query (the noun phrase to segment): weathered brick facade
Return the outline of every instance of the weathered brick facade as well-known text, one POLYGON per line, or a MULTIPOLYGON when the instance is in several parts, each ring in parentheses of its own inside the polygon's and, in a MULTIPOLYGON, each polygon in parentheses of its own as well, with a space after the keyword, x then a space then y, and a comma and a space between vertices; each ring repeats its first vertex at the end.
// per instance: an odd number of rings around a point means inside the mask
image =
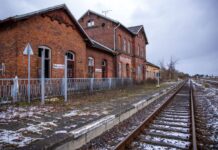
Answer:
POLYGON ((0 64, 5 64, 5 72, 3 76, 0 72, 0 78, 9 78, 17 76, 20 78, 27 78, 28 72, 28 57, 22 53, 27 43, 30 43, 34 53, 31 57, 31 77, 36 78, 40 77, 41 67, 41 51, 44 50, 46 57, 44 61, 45 63, 45 75, 49 78, 62 78, 64 75, 64 67, 65 54, 69 55, 68 62, 68 77, 77 78, 95 77, 95 78, 118 77, 132 77, 138 81, 146 80, 146 45, 148 44, 146 35, 143 26, 126 27, 119 22, 91 11, 88 11, 79 19, 80 25, 76 20, 65 5, 60 5, 24 15, 13 17, 0 21, 0 64))
POLYGON ((146 73, 146 44, 148 44, 146 36, 144 31, 143 26, 138 26, 136 33, 127 28, 119 22, 101 15, 89 10, 79 19, 80 24, 81 24, 88 35, 95 40, 100 42, 109 47, 117 52, 116 63, 116 77, 132 77, 138 81, 144 80, 146 73))
POLYGON ((114 77, 114 55, 110 54, 105 54, 105 52, 101 51, 98 50, 94 48, 88 47, 87 50, 87 60, 89 56, 90 57, 94 58, 94 77, 96 78, 100 78, 104 77, 105 78, 109 78, 114 77), (107 71, 105 72, 105 76, 103 76, 103 67, 105 67, 107 71), (106 62, 105 66, 101 63, 104 61, 106 62))
MULTIPOLYGON (((21 18, 19 21, 15 20, 7 20, 3 22, 0 22, 0 63, 5 63, 5 75, 1 77, 13 77, 16 75, 20 78, 27 78, 28 67, 28 57, 25 55, 23 55, 23 51, 28 42, 32 47, 34 55, 31 56, 31 77, 35 78, 40 77, 41 59, 39 56, 39 47, 43 46, 49 49, 49 56, 47 62, 48 71, 49 77, 54 78, 62 78, 64 75, 64 69, 56 67, 55 66, 64 64, 64 58, 66 53, 70 52, 74 54, 73 63, 74 63, 73 68, 74 77, 82 78, 87 77, 88 72, 87 59, 88 55, 91 54, 95 55, 97 65, 102 59, 106 59, 108 62, 108 77, 113 77, 113 55, 109 53, 101 51, 88 45, 91 45, 86 36, 81 30, 83 30, 74 19, 68 11, 65 5, 62 6, 58 8, 47 9, 50 11, 48 11, 24 18, 21 18)), ((96 74, 96 77, 101 77, 101 76, 96 74)))

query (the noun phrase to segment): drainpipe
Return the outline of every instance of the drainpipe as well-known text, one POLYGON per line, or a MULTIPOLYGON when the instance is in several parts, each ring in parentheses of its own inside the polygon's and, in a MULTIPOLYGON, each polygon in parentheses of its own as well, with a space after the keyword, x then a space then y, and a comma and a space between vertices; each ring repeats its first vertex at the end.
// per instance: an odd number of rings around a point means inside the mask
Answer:
POLYGON ((114 51, 116 48, 116 29, 120 26, 120 22, 114 29, 114 51))
MULTIPOLYGON (((114 29, 114 52, 116 49, 116 29, 120 26, 120 22, 114 29)), ((118 69, 117 56, 115 56, 115 69, 116 67, 115 71, 116 69, 115 73, 115 77, 118 77, 118 74, 119 70, 118 69)))

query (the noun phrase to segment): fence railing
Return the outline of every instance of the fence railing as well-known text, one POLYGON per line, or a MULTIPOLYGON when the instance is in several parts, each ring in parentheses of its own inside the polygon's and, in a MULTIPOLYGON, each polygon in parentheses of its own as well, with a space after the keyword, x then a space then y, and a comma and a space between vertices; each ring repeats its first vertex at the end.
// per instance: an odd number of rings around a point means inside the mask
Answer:
MULTIPOLYGON (((68 83, 67 84, 67 96, 77 93, 81 93, 97 91, 111 89, 124 87, 129 86, 133 84, 133 80, 130 78, 69 78, 68 77, 67 82, 65 82, 65 78, 53 78, 45 79, 44 85, 40 84, 42 83, 40 78, 31 78, 30 81, 30 100, 39 99, 41 99, 42 95, 41 90, 42 86, 44 86, 44 97, 47 98, 62 96, 66 96, 65 87, 65 83, 68 83)), ((27 101, 28 97, 28 79, 11 78, 9 79, 0 79, 0 103, 7 103, 19 101, 27 101)))

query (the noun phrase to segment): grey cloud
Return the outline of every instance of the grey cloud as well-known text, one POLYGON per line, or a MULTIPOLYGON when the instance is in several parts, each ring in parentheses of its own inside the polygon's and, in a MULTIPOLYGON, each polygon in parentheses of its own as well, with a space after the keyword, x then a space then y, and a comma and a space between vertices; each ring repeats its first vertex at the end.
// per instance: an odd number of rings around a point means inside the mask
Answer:
POLYGON ((108 9, 112 9, 113 11, 109 13, 109 17, 117 19, 127 26, 142 24, 144 25, 149 42, 147 54, 149 60, 157 64, 160 60, 164 59, 166 62, 172 56, 179 59, 178 68, 179 70, 193 74, 197 73, 214 74, 218 75, 217 59, 218 55, 218 0, 182 0, 178 1, 174 0, 123 0, 117 4, 117 0, 94 0, 90 1, 86 0, 55 0, 51 1, 47 0, 0 0, 0 19, 15 15, 29 12, 55 5, 66 3, 77 19, 88 9, 92 9, 100 13, 103 10, 108 9))

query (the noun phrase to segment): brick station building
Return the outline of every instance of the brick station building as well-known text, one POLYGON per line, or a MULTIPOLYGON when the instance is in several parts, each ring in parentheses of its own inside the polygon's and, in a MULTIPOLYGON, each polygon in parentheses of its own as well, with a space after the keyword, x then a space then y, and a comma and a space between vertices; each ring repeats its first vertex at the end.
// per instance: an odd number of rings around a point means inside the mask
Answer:
POLYGON ((79 20, 79 22, 82 26, 88 35, 93 39, 102 43, 108 47, 114 50, 117 54, 115 59, 116 77, 133 77, 135 80, 140 81, 145 80, 146 73, 146 46, 148 42, 143 26, 141 25, 127 28, 121 23, 117 21, 102 15, 90 10, 88 10, 79 20))
POLYGON ((12 17, 0 21, 0 60, 1 68, 4 68, 0 76, 2 78, 11 78, 17 76, 20 78, 27 78, 28 72, 28 57, 22 53, 28 42, 30 43, 34 53, 31 57, 31 78, 40 78, 41 60, 41 54, 42 50, 45 50, 45 78, 62 78, 64 75, 64 69, 63 67, 65 54, 68 56, 68 77, 73 78, 100 77, 114 77, 114 58, 115 52, 111 49, 89 38, 89 37, 65 5, 61 5, 26 14, 12 17))
POLYGON ((89 10, 77 21, 68 9, 66 5, 59 5, 57 6, 48 8, 22 15, 19 15, 5 19, 0 21, 0 78, 12 78, 16 76, 19 78, 27 78, 28 74, 28 57, 22 53, 29 42, 33 50, 33 54, 31 57, 31 78, 39 78, 41 70, 41 53, 43 49, 45 52, 45 70, 44 70, 46 78, 62 78, 64 75, 64 58, 66 54, 68 58, 68 78, 94 78, 121 77, 131 77, 138 81, 146 80, 146 46, 148 43, 144 29, 142 25, 127 28, 119 22, 89 10))

